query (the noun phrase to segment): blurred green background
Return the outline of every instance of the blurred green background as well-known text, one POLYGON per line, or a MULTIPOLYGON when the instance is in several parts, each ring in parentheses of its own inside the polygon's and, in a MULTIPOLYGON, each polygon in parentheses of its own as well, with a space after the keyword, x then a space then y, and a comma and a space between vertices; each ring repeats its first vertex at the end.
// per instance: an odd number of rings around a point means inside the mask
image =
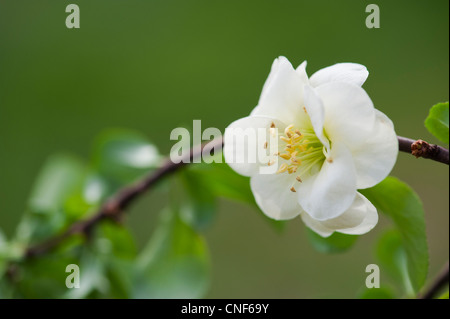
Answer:
MULTIPOLYGON (((93 139, 104 129, 112 127, 128 128, 143 132, 166 154, 174 143, 168 139, 172 129, 179 126, 191 127, 193 119, 201 119, 203 128, 212 126, 223 130, 231 122, 248 114, 255 105, 274 58, 283 54, 296 66, 306 59, 309 73, 338 62, 357 62, 367 66, 371 75, 364 86, 378 108, 392 119, 399 135, 438 142, 424 127, 423 122, 432 104, 448 100, 449 70, 448 0, 422 1, 287 1, 264 0, 252 1, 161 0, 157 1, 82 1, 10 1, 0 0, 0 227, 10 236, 25 209, 31 188, 40 168, 50 154, 63 150, 87 158, 93 139), (65 8, 70 2, 80 5, 81 29, 67 29, 65 8), (367 29, 365 6, 374 2, 380 6, 381 29, 367 29)), ((289 222, 284 233, 278 233, 253 209, 242 204, 223 200, 216 221, 205 233, 211 253, 213 277, 207 298, 283 298, 330 297, 353 298, 364 285, 366 265, 375 262, 373 252, 375 238, 391 224, 384 215, 374 230, 361 238, 349 252, 336 255, 324 255, 315 251, 307 241, 305 229, 299 219, 289 222)), ((421 197, 425 206, 430 255, 430 275, 434 275, 449 257, 449 226, 448 167, 435 162, 415 158, 402 153, 392 174, 409 183, 421 197)), ((154 228, 155 215, 168 199, 150 193, 134 205, 127 220, 142 248, 154 228)))

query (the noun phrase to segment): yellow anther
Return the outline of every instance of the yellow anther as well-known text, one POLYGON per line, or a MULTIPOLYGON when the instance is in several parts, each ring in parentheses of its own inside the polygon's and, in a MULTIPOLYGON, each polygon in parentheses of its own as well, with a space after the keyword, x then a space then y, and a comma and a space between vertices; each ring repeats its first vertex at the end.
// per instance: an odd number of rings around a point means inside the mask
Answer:
POLYGON ((287 138, 283 136, 280 136, 280 139, 287 143, 290 143, 291 142, 290 139, 287 138))
POLYGON ((296 191, 294 187, 292 187, 289 189, 293 192, 297 192, 296 191))
POLYGON ((298 168, 298 166, 294 165, 290 165, 288 168, 288 173, 291 174, 296 172, 298 168))
POLYGON ((268 144, 267 140, 264 144, 264 149, 267 149, 268 145, 268 144))
POLYGON ((282 173, 284 172, 288 169, 288 165, 284 163, 284 164, 281 165, 277 172, 278 173, 282 173))
POLYGON ((300 136, 302 135, 300 131, 297 129, 296 128, 295 133, 300 136))
POLYGON ((275 128, 276 127, 273 121, 270 126, 270 128, 275 128))
POLYGON ((301 176, 297 176, 296 179, 298 182, 302 182, 301 178, 299 177, 301 176))
POLYGON ((287 153, 282 153, 284 154, 280 154, 279 156, 286 160, 289 160, 291 158, 291 154, 287 153))
POLYGON ((274 164, 274 161, 272 160, 270 160, 267 165, 270 166, 274 164))

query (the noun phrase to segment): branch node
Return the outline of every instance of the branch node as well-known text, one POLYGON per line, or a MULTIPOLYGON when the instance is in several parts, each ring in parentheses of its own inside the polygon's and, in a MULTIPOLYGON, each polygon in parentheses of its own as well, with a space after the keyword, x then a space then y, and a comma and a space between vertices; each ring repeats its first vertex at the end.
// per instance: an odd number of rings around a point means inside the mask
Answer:
POLYGON ((426 158, 432 158, 437 157, 437 156, 439 152, 439 148, 438 146, 433 144, 429 144, 429 143, 420 139, 411 144, 411 154, 415 156, 417 158, 421 157, 426 158))

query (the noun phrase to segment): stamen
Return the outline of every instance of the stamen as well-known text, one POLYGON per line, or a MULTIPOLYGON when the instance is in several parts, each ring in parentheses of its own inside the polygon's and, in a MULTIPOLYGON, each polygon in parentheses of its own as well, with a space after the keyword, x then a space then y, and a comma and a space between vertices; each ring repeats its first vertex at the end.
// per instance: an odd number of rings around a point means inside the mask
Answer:
MULTIPOLYGON (((299 182, 300 184, 307 174, 312 174, 312 171, 325 160, 331 157, 326 152, 322 143, 318 138, 313 129, 302 129, 302 132, 291 124, 285 128, 283 136, 280 136, 280 140, 285 143, 282 147, 284 147, 284 152, 278 152, 277 154, 283 162, 276 173, 282 173, 295 174, 295 179, 294 183, 299 182)), ((292 183, 290 191, 297 192, 293 184, 292 183)))
POLYGON ((264 149, 267 149, 268 145, 268 144, 267 140, 264 144, 264 149))
POLYGON ((275 128, 276 127, 273 121, 270 126, 270 128, 275 128))
POLYGON ((275 173, 279 174, 277 173, 282 173, 286 171, 288 169, 288 165, 284 163, 280 166, 279 170, 275 173))

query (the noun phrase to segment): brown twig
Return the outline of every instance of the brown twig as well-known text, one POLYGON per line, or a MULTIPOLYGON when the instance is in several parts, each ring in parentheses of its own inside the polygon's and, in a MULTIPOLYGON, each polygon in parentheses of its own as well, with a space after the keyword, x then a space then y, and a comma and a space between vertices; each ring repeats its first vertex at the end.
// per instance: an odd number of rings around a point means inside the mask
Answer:
MULTIPOLYGON (((35 257, 44 254, 58 245, 65 239, 73 234, 82 233, 86 234, 100 221, 107 218, 118 219, 123 212, 135 199, 148 190, 164 177, 174 172, 186 164, 183 162, 192 162, 191 160, 200 156, 205 146, 212 149, 216 146, 223 147, 223 139, 221 137, 191 150, 188 156, 190 160, 178 163, 174 163, 168 159, 164 165, 137 183, 124 188, 111 198, 100 208, 98 212, 88 219, 76 222, 64 232, 60 234, 34 246, 29 247, 26 251, 25 258, 35 257)), ((412 145, 418 145, 419 141, 421 145, 429 145, 422 149, 422 153, 419 156, 444 163, 449 165, 449 150, 436 145, 431 145, 421 140, 415 141, 404 137, 398 137, 399 143, 399 150, 405 152, 418 156, 418 154, 413 152, 412 145)))
POLYGON ((421 157, 434 160, 445 164, 449 165, 449 150, 442 147, 434 144, 430 144, 420 139, 418 140, 414 140, 407 138, 398 136, 399 146, 399 150, 405 152, 409 153, 413 155, 417 158, 421 157))
POLYGON ((418 298, 422 299, 432 299, 437 296, 437 295, 445 286, 449 284, 449 263, 447 260, 447 262, 441 271, 431 284, 427 290, 418 298))
POLYGON ((191 149, 188 155, 179 163, 175 163, 168 159, 165 162, 159 169, 153 172, 135 184, 125 187, 114 196, 105 202, 105 204, 93 215, 88 219, 76 222, 62 233, 43 242, 28 248, 25 253, 25 258, 29 258, 39 256, 49 251, 58 245, 65 239, 75 234, 87 234, 97 224, 102 220, 109 218, 114 220, 119 219, 121 215, 130 204, 140 195, 150 189, 159 181, 168 175, 176 171, 194 159, 200 157, 206 145, 208 148, 208 152, 217 147, 222 147, 223 142, 221 137, 207 143, 203 144, 198 147, 191 149))

